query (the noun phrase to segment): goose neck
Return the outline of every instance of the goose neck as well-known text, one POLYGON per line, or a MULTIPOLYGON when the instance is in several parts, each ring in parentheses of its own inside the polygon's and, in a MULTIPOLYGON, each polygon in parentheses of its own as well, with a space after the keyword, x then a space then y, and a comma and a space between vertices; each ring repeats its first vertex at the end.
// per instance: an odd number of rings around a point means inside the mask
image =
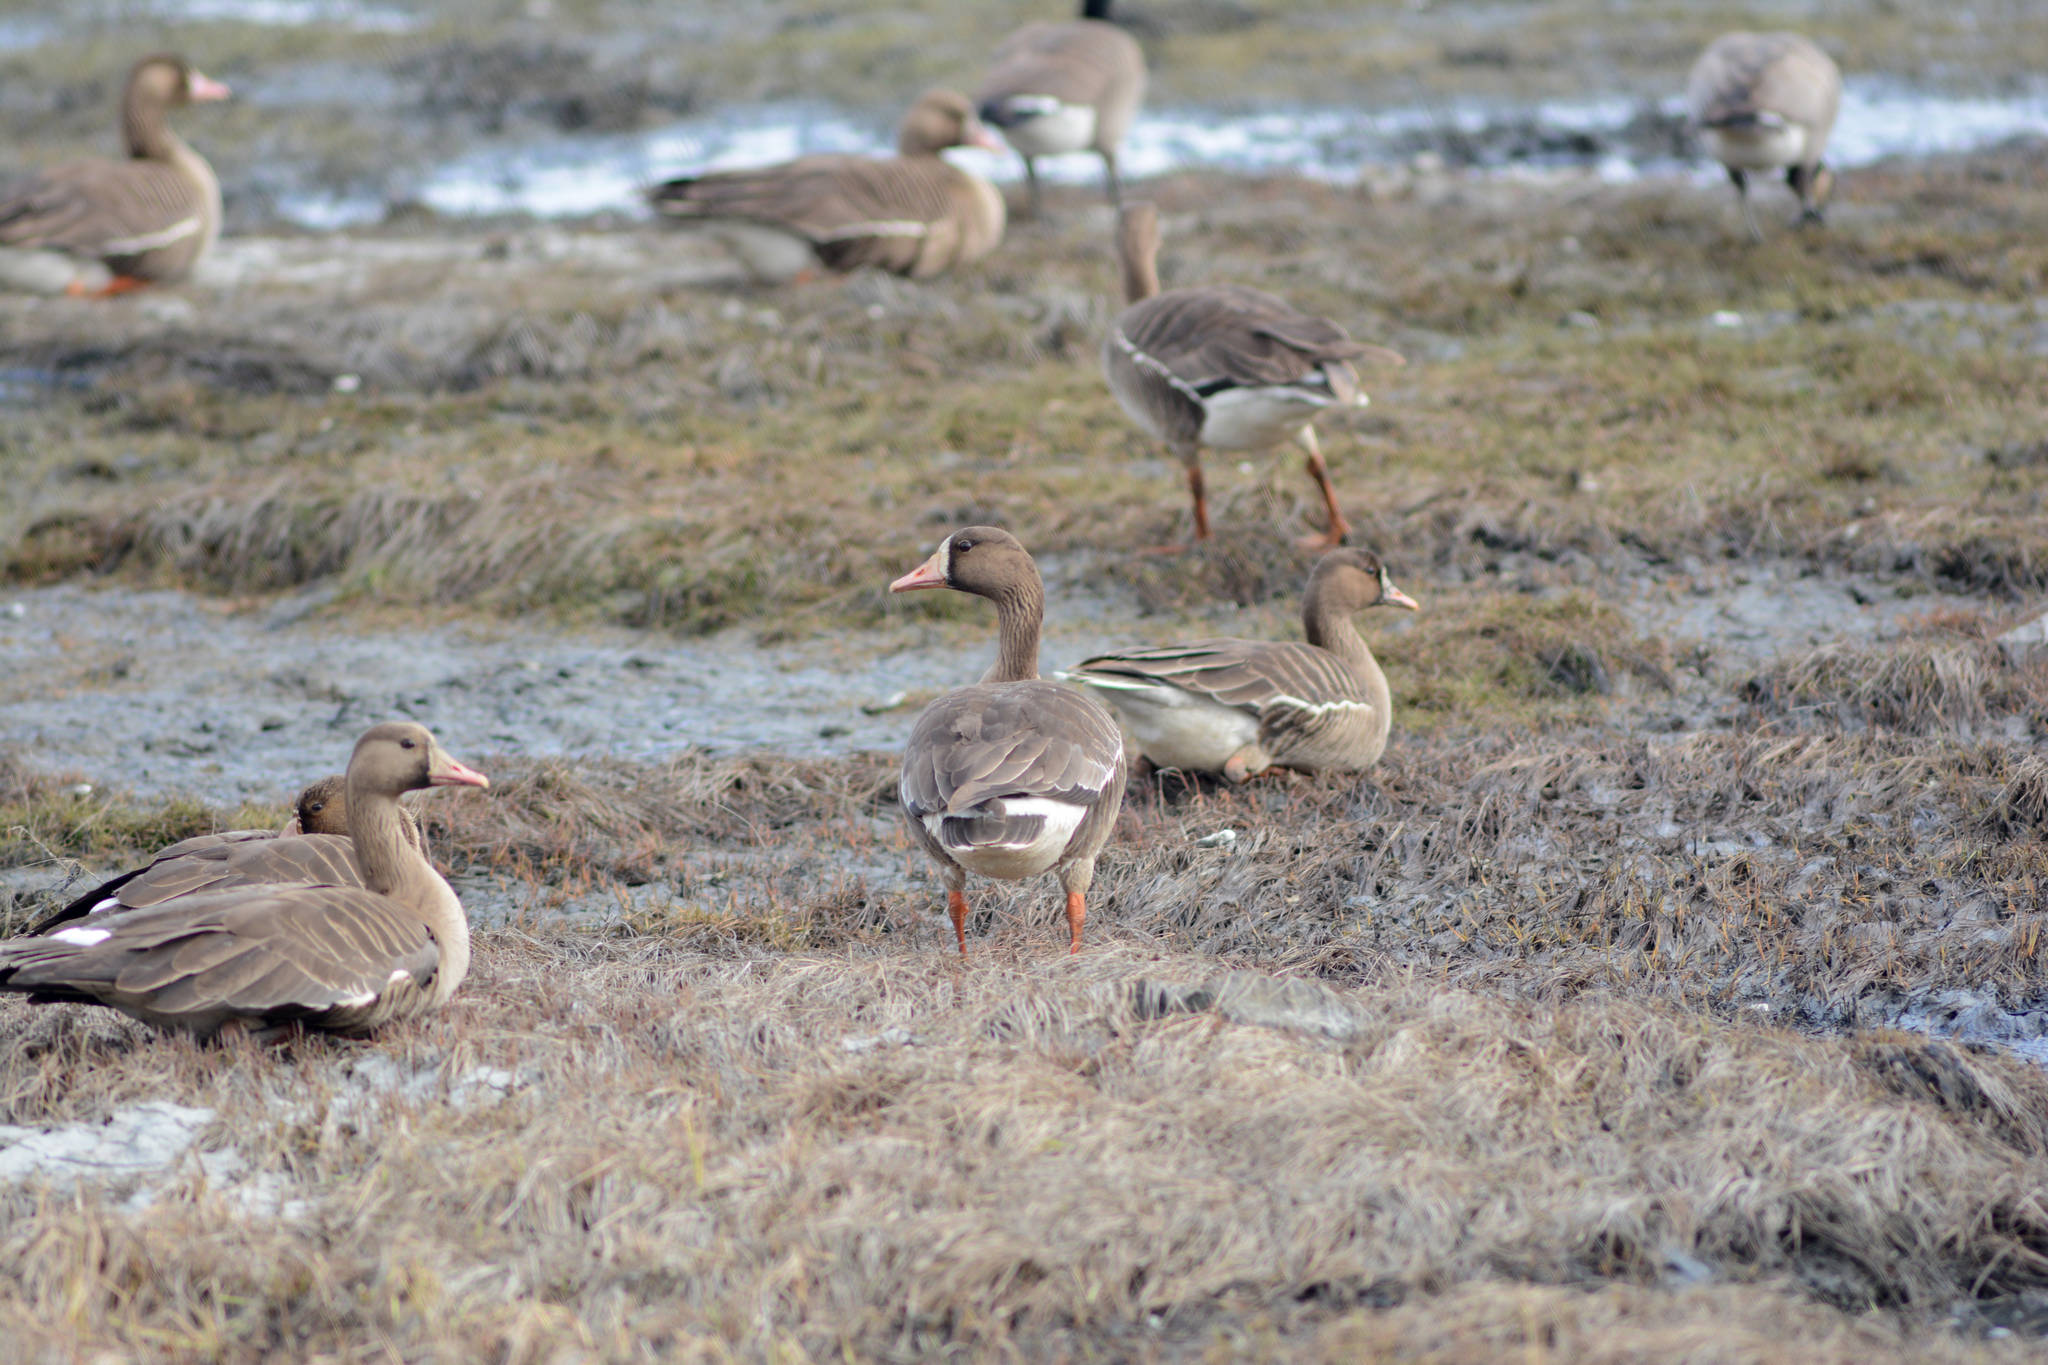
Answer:
POLYGON ((998 658, 985 680, 996 682, 1026 681, 1039 678, 1038 661, 1044 602, 1042 586, 1034 580, 1009 586, 989 594, 996 607, 998 622, 998 658))

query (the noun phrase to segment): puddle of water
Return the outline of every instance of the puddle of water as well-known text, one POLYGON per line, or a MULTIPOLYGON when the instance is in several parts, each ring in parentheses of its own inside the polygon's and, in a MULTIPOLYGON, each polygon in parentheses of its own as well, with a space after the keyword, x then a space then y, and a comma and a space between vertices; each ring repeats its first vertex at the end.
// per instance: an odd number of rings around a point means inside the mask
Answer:
POLYGON ((370 33, 404 33, 422 27, 422 18, 394 5, 361 3, 357 0, 150 0, 147 12, 165 19, 188 22, 233 22, 272 27, 329 26, 370 33))
MULTIPOLYGON (((763 648, 742 635, 685 641, 619 630, 570 635, 526 627, 515 636, 447 626, 418 636, 291 621, 288 611, 237 616, 183 593, 63 587, 20 592, 0 612, 0 734, 31 763, 150 797, 178 794, 229 806, 245 798, 278 799, 318 771, 339 770, 357 733, 376 721, 409 717, 433 726, 453 752, 475 761, 492 752, 539 756, 603 753, 654 763, 690 747, 725 753, 759 749, 815 756, 900 748, 920 708, 907 702, 869 714, 901 694, 940 690, 976 678, 993 656, 992 633, 964 643, 888 648, 867 637, 763 648)), ((1133 638, 1128 626, 1070 616, 1049 623, 1044 662, 1058 667, 1133 638)))
MULTIPOLYGON (((1690 174, 1718 181, 1720 170, 1674 156, 1671 148, 1684 114, 1681 98, 1654 104, 1612 97, 1520 107, 1468 106, 1270 110, 1236 115, 1204 110, 1163 110, 1141 116, 1126 139, 1121 165, 1136 179, 1196 168, 1251 174, 1285 172, 1334 183, 1355 183, 1374 167, 1405 162, 1419 152, 1436 151, 1448 164, 1519 173, 1534 169, 1589 169, 1606 180, 1629 180, 1645 174, 1690 174)), ((604 212, 642 213, 641 187, 670 175, 776 162, 815 152, 889 153, 892 130, 822 106, 778 104, 737 109, 639 134, 565 137, 481 149, 438 167, 413 189, 412 197, 444 214, 568 216, 604 212)), ((2024 135, 2048 135, 2048 95, 1997 99, 1931 95, 1879 81, 1850 82, 1830 147, 1830 161, 1840 167, 1862 166, 1886 156, 1958 153, 2024 135)), ((1021 162, 1012 156, 964 149, 949 154, 961 165, 1000 183, 1021 177, 1021 162)), ((1054 181, 1093 183, 1101 172, 1092 156, 1049 158, 1041 172, 1054 181)))

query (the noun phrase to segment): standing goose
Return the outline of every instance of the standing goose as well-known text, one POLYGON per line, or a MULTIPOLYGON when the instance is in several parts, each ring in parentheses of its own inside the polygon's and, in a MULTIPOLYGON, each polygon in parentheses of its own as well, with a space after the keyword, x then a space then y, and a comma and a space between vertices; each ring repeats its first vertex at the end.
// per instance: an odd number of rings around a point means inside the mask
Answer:
MULTIPOLYGON (((334 775, 311 784, 298 795, 293 816, 283 831, 235 830, 186 839, 159 851, 149 863, 104 881, 32 927, 29 933, 41 936, 87 915, 156 906, 177 897, 249 885, 314 881, 337 885, 366 886, 348 831, 344 776, 334 775)), ((424 854, 425 839, 414 811, 401 807, 407 841, 424 854)))
POLYGON ((1418 604, 1395 586, 1382 562, 1369 552, 1343 547, 1324 556, 1311 573, 1303 604, 1305 643, 1212 639, 1098 656, 1056 676, 1098 691, 1113 705, 1155 767, 1219 773, 1239 783, 1273 765, 1308 772, 1366 770, 1381 756, 1390 731, 1391 699, 1386 677, 1350 618, 1366 608, 1383 605, 1418 610, 1418 604))
POLYGON ((184 279, 212 247, 220 231, 222 206, 219 184, 208 162, 168 128, 167 112, 186 103, 223 100, 230 96, 228 87, 201 74, 179 56, 160 55, 143 58, 130 71, 122 101, 121 123, 128 161, 89 160, 60 165, 0 188, 0 287, 104 297, 147 285, 184 279))
POLYGON ((1102 159, 1111 202, 1122 203, 1116 151, 1141 102, 1148 76, 1140 45, 1128 33, 1109 22, 1111 0, 1084 0, 1078 21, 1033 23, 1014 32, 999 45, 975 101, 983 121, 998 128, 1024 161, 1032 216, 1041 211, 1041 190, 1035 166, 1036 157, 1094 150, 1102 159))
POLYGON ((868 266, 922 280, 981 258, 1000 243, 1006 221, 1002 195, 983 179, 944 160, 939 153, 954 146, 996 147, 963 95, 940 90, 926 93, 908 112, 899 130, 897 158, 878 159, 849 155, 815 155, 776 166, 669 180, 648 192, 649 203, 660 213, 703 227, 737 256, 759 283, 787 283, 819 267, 842 273, 868 266))
POLYGON ((1802 222, 1820 222, 1833 185, 1833 174, 1821 160, 1838 111, 1842 79, 1834 62, 1810 40, 1791 32, 1765 33, 1733 32, 1711 42, 1690 71, 1687 94, 1690 117, 1709 153, 1723 164, 1737 191, 1751 238, 1762 239, 1748 195, 1748 172, 1785 170, 1788 185, 1800 196, 1802 222))
POLYGON ((1155 206, 1141 201, 1119 212, 1117 245, 1127 305, 1103 345, 1103 368, 1109 387, 1131 420, 1153 438, 1165 443, 1183 463, 1192 500, 1195 541, 1210 536, 1200 448, 1258 452, 1291 439, 1306 451, 1306 465, 1325 503, 1329 531, 1303 541, 1310 548, 1334 548, 1351 528, 1342 514, 1311 423, 1328 409, 1367 404, 1351 360, 1365 356, 1392 366, 1405 362, 1392 351, 1356 342, 1336 323, 1302 313, 1270 294, 1239 285, 1209 285, 1160 292, 1156 267, 1159 231, 1155 206))
POLYGON ((0 942, 0 990, 27 994, 32 1002, 101 1003, 150 1024, 207 1037, 230 1025, 272 1035, 295 1025, 352 1035, 442 1006, 460 984, 469 961, 469 934, 462 907, 449 885, 407 840, 399 794, 432 786, 489 786, 486 778, 448 756, 425 726, 389 722, 369 729, 358 741, 347 770, 347 818, 363 886, 318 881, 243 887, 182 897, 152 909, 112 911, 50 934, 0 942))
POLYGON ((1095 860, 1113 829, 1125 786, 1126 760, 1120 732, 1107 710, 1087 694, 1038 678, 1038 651, 1044 599, 1041 577, 1025 548, 1003 529, 968 526, 947 537, 923 565, 891 583, 891 592, 948 588, 988 598, 996 605, 999 642, 998 660, 979 683, 949 691, 920 714, 905 752, 899 792, 914 838, 940 866, 959 949, 965 955, 966 874, 1016 881, 1055 871, 1065 892, 1071 952, 1079 953, 1095 860))

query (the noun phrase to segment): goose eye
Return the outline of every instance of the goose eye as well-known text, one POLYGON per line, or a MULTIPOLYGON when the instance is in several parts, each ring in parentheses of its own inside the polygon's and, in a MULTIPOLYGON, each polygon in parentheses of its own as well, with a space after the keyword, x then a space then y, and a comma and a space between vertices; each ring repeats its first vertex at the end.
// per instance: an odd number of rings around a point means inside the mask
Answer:
POLYGON ((308 813, 313 814, 317 814, 324 810, 324 802, 315 802, 309 804, 307 808, 308 813))
POLYGON ((416 743, 413 739, 405 738, 399 741, 401 747, 408 750, 416 748, 416 743))

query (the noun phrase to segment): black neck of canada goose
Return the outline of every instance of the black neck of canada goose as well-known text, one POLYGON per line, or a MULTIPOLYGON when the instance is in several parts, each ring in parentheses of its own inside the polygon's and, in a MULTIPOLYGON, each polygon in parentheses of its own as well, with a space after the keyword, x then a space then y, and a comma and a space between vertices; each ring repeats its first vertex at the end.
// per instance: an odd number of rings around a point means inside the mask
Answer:
POLYGON ((1112 0, 1083 0, 1080 10, 1080 18, 1102 21, 1111 21, 1112 0))
POLYGON ((1156 207, 1148 202, 1134 202, 1123 207, 1118 214, 1116 245, 1126 305, 1134 304, 1156 296, 1160 291, 1156 262, 1159 240, 1159 229, 1156 207))

